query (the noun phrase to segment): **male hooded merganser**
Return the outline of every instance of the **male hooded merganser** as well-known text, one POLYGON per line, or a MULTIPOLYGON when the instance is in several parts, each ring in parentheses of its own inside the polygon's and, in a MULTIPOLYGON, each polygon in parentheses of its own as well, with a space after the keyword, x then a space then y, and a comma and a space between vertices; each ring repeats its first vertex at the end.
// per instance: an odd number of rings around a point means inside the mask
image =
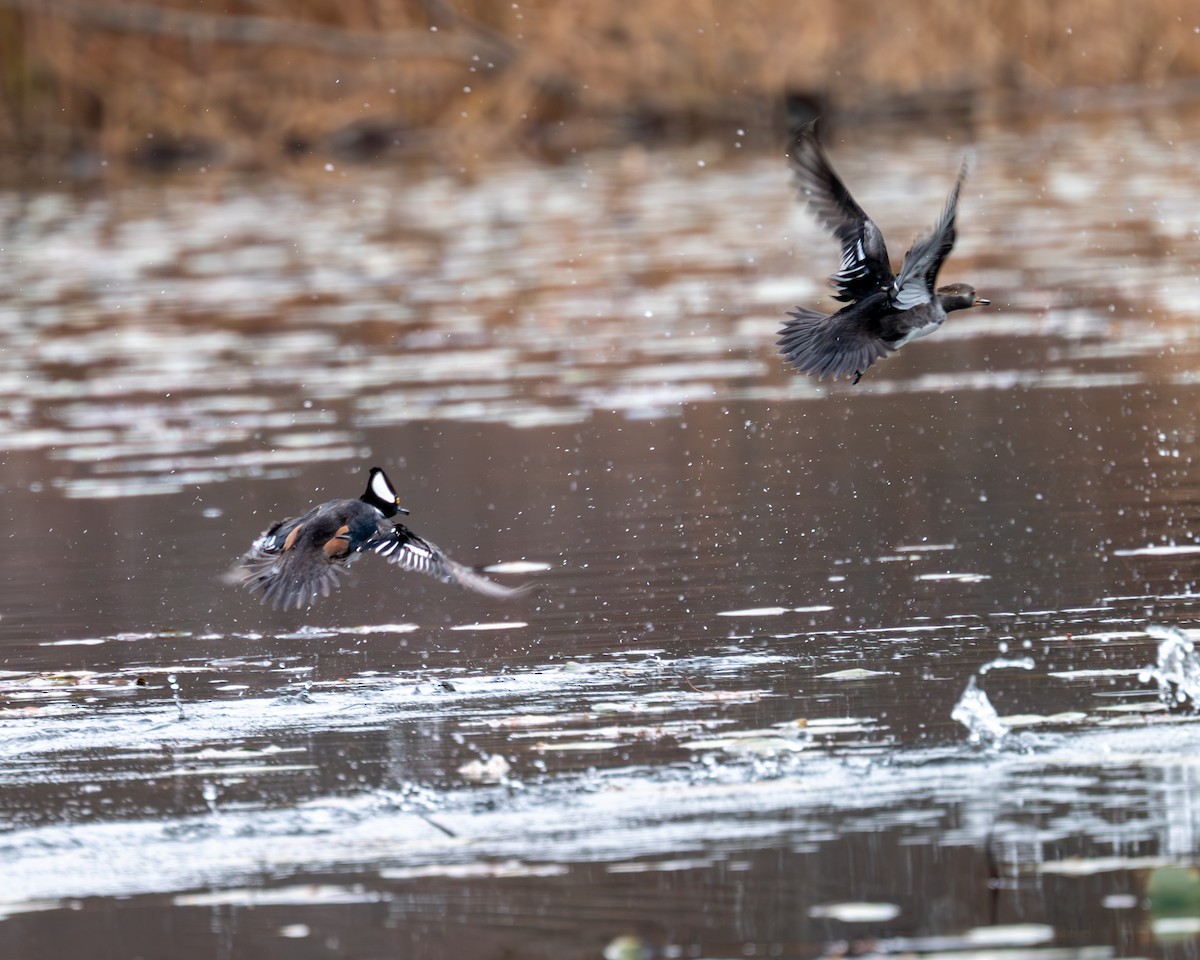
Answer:
POLYGON ((374 552, 408 571, 417 571, 493 597, 509 597, 524 590, 503 586, 451 558, 433 544, 416 535, 392 518, 410 512, 400 506, 396 491, 382 469, 373 466, 365 493, 358 499, 332 500, 314 507, 300 517, 276 522, 253 543, 234 571, 236 580, 253 590, 260 590, 275 608, 300 607, 316 599, 318 592, 327 597, 348 565, 361 553, 374 552))
POLYGON ((778 345, 795 370, 822 378, 854 375, 855 384, 870 365, 914 339, 929 334, 941 326, 950 311, 988 304, 967 284, 957 283, 935 289, 937 273, 954 246, 956 205, 968 168, 965 160, 941 217, 930 233, 916 240, 905 256, 899 274, 893 275, 882 232, 860 207, 830 165, 815 133, 815 120, 797 130, 789 156, 799 187, 813 212, 842 245, 841 271, 830 279, 838 300, 849 304, 830 316, 798 306, 782 329, 778 345))

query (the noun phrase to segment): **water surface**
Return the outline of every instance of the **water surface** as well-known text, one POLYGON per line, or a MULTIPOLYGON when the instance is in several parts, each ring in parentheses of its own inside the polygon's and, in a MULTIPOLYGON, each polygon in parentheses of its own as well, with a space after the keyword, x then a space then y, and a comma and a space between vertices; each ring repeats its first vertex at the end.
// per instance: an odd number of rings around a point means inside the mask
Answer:
POLYGON ((0 391, 8 549, 0 557, 0 901, 0 955, 18 957, 96 956, 809 957, 855 952, 1023 956, 1197 955, 1197 727, 1187 709, 1168 711, 1148 673, 1159 645, 1148 626, 1195 624, 1200 266, 1195 110, 981 123, 972 135, 849 134, 830 143, 835 164, 899 252, 935 218, 966 147, 977 152, 945 281, 968 280, 993 301, 871 369, 859 385, 816 383, 785 370, 772 342, 787 307, 823 303, 837 249, 794 201, 782 159, 725 148, 595 155, 559 169, 512 164, 472 184, 440 174, 332 169, 309 184, 226 181, 142 185, 102 195, 1 196, 0 391), (414 530, 507 582, 537 580, 531 596, 500 604, 363 559, 350 586, 306 612, 272 612, 219 577, 264 526, 324 498, 357 495, 373 462, 399 482, 414 530), (972 679, 996 713, 999 734, 951 716, 972 679))

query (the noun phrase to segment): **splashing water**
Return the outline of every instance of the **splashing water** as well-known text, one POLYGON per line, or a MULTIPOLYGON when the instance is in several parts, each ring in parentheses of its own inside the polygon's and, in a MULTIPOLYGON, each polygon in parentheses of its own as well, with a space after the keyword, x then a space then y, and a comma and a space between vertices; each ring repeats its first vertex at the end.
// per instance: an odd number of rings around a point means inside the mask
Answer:
POLYGON ((205 780, 202 785, 201 792, 205 803, 214 820, 220 816, 220 812, 218 808, 219 791, 216 785, 211 781, 205 780))
POLYGON ((172 693, 173 701, 177 711, 177 719, 182 721, 187 719, 183 706, 181 687, 177 677, 174 673, 168 674, 167 680, 172 693))
POLYGON ((968 741, 973 744, 996 745, 1008 734, 1009 729, 1003 722, 984 691, 976 686, 976 678, 972 676, 958 701, 952 710, 951 717, 966 727, 968 731, 968 741))
POLYGON ((1146 626, 1146 633, 1159 641, 1156 666, 1142 671, 1138 678, 1144 682, 1154 681, 1158 685, 1160 700, 1170 708, 1187 707, 1194 710, 1200 705, 1200 659, 1196 655, 1194 642, 1184 631, 1178 628, 1151 624, 1146 626))

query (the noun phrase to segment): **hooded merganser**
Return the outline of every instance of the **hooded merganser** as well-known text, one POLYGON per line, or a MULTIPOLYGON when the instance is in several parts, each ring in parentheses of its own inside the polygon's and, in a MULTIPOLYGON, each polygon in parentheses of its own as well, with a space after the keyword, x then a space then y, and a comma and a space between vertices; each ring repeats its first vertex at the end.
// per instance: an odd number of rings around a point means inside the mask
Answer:
POLYGON ((321 594, 327 597, 348 565, 361 553, 374 552, 404 569, 423 573, 493 597, 510 597, 524 590, 500 585, 471 568, 452 560, 435 545, 421 538, 392 518, 410 512, 400 506, 396 491, 382 468, 372 467, 365 493, 358 499, 332 500, 314 507, 300 517, 276 522, 253 543, 233 572, 232 579, 260 592, 276 608, 301 607, 321 594))
POLYGON ((893 275, 882 232, 860 207, 830 165, 815 133, 815 120, 798 129, 788 156, 799 186, 810 208, 842 245, 841 271, 830 279, 837 292, 835 298, 848 304, 830 316, 798 306, 780 332, 779 348, 795 369, 820 378, 854 375, 855 385, 869 366, 910 341, 937 330, 951 311, 990 303, 964 282, 935 288, 937 273, 954 246, 956 205, 968 169, 965 159, 940 219, 930 233, 917 239, 906 253, 898 275, 893 275))

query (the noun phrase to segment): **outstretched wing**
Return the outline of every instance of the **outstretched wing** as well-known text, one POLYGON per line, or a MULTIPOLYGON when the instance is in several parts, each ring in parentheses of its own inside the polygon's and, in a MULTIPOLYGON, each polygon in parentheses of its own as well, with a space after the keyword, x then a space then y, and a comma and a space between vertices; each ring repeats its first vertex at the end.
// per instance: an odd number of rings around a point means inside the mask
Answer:
POLYGON ((798 188, 814 213, 822 223, 841 243, 842 253, 841 271, 830 279, 837 291, 836 299, 847 302, 860 300, 892 284, 894 279, 885 242, 880 230, 861 208, 832 168, 816 135, 815 120, 799 128, 794 136, 789 155, 798 188))
POLYGON ((948 198, 941 217, 930 233, 919 238, 906 254, 901 269, 890 290, 890 300, 895 311, 904 311, 933 301, 938 272, 952 249, 956 238, 955 225, 957 204, 961 187, 968 172, 968 161, 964 159, 955 185, 948 198))
POLYGON ((380 532, 363 545, 362 551, 373 551, 406 570, 422 573, 476 592, 494 597, 509 597, 525 592, 523 587, 509 587, 495 582, 474 569, 453 560, 435 545, 413 533, 401 524, 396 524, 392 529, 380 532))
POLYGON ((345 570, 344 527, 336 530, 311 530, 307 523, 314 523, 306 517, 299 521, 289 520, 277 525, 257 539, 228 578, 251 590, 261 592, 263 601, 270 601, 275 609, 300 608, 311 602, 317 595, 328 596, 345 570), (323 542, 323 546, 314 546, 313 535, 323 542))
MULTIPOLYGON (((892 352, 894 348, 881 338, 876 331, 877 325, 839 313, 830 317, 798 306, 780 332, 780 338, 777 342, 781 352, 796 370, 823 379, 855 376, 855 381, 871 364, 892 352)), ((878 304, 885 296, 880 292, 875 299, 878 304)), ((847 310, 858 310, 857 306, 847 310)))

